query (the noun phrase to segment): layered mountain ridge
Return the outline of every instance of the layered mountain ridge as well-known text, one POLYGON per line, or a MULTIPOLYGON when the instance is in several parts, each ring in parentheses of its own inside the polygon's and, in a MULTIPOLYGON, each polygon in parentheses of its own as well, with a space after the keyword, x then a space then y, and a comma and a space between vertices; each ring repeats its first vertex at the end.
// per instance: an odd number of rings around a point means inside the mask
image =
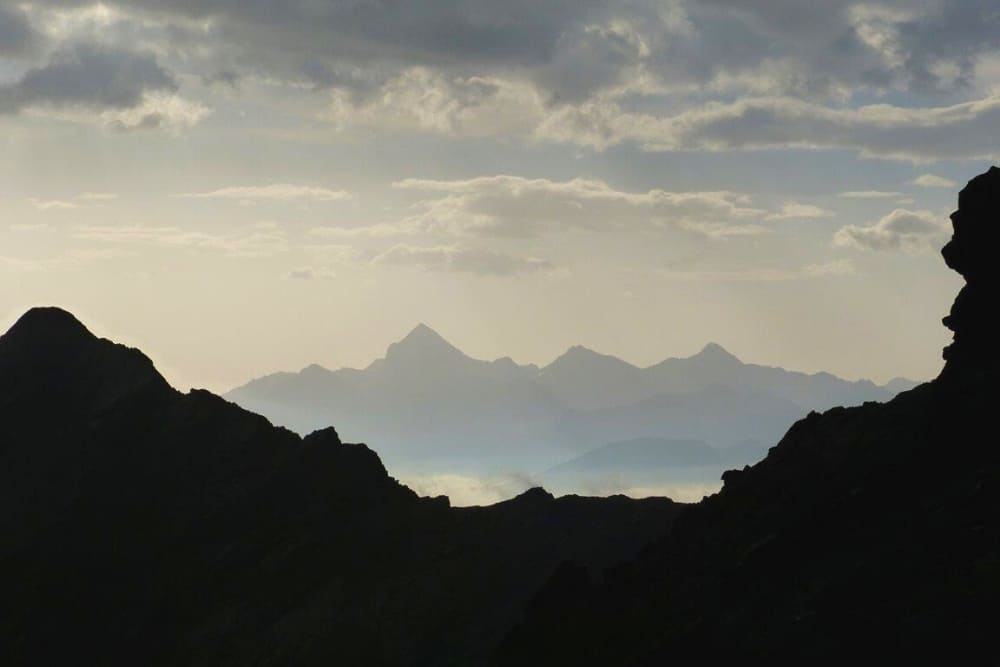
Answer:
MULTIPOLYGON (((901 379, 888 388, 866 381, 845 381, 826 373, 808 374, 745 363, 713 342, 691 357, 666 360, 645 368, 575 345, 546 366, 518 365, 507 357, 493 361, 473 359, 422 323, 365 369, 326 370, 313 365, 298 373, 280 373, 260 378, 227 393, 226 397, 295 431, 306 432, 325 423, 335 423, 343 434, 361 434, 380 443, 380 452, 394 470, 419 472, 488 474, 513 471, 544 476, 543 471, 614 442, 630 439, 700 440, 721 451, 720 458, 742 464, 759 460, 766 447, 745 448, 747 441, 773 443, 797 419, 812 410, 886 400, 914 384, 901 379), (747 458, 732 459, 735 451, 747 458)), ((598 471, 582 472, 579 479, 564 478, 566 491, 583 488, 598 471)), ((722 468, 704 470, 705 481, 714 482, 722 468)), ((626 488, 631 473, 621 470, 626 488)))

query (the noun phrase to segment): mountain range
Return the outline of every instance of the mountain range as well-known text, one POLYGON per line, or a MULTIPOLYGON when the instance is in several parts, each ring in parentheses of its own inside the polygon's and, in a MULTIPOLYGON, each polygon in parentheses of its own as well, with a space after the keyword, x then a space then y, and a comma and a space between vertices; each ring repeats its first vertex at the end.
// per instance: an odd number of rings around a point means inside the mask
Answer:
POLYGON ((883 387, 866 380, 849 382, 827 373, 808 374, 743 362, 715 343, 688 358, 671 358, 645 368, 575 345, 547 366, 519 365, 507 357, 491 361, 472 359, 422 323, 365 369, 328 370, 315 364, 297 373, 278 373, 259 378, 225 394, 226 398, 302 434, 333 422, 341 433, 375 442, 390 468, 400 474, 454 473, 488 475, 511 472, 524 473, 563 492, 580 491, 615 476, 614 489, 643 485, 637 475, 643 470, 665 477, 715 484, 726 465, 741 465, 759 460, 767 449, 797 419, 813 410, 887 400, 916 384, 900 378, 883 387), (718 452, 708 458, 716 462, 699 468, 663 465, 667 459, 648 443, 697 439, 718 452), (647 440, 645 465, 586 467, 593 457, 576 458, 611 443, 639 439, 647 440), (575 466, 563 466, 557 476, 546 471, 577 458, 575 466))

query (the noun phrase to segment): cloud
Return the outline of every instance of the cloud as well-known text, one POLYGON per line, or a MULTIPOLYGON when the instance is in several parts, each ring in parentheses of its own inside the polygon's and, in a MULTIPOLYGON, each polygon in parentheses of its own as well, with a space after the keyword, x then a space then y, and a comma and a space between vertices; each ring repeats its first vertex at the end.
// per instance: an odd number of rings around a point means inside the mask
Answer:
POLYGON ((0 56, 18 56, 27 54, 35 47, 38 37, 23 10, 19 7, 0 5, 0 56))
POLYGON ((931 174, 924 174, 912 180, 912 184, 919 187, 930 188, 952 188, 956 186, 955 181, 942 177, 931 174))
POLYGON ((114 193, 94 192, 85 192, 78 195, 78 199, 86 201, 94 201, 98 202, 114 200, 118 198, 118 195, 114 193))
POLYGON ((855 275, 856 271, 854 264, 850 259, 839 259, 824 263, 806 265, 802 269, 802 275, 808 277, 843 276, 855 275))
POLYGON ((102 261, 128 255, 128 252, 114 249, 70 249, 62 254, 48 257, 25 258, 0 255, 0 269, 18 273, 51 271, 68 268, 72 268, 98 261, 102 261))
MULTIPOLYGON (((504 71, 534 82, 549 99, 580 100, 620 87, 626 81, 646 79, 662 87, 684 82, 703 84, 779 67, 781 75, 770 74, 775 91, 834 95, 846 88, 863 87, 878 93, 889 89, 942 92, 962 88, 979 58, 1000 49, 998 20, 987 2, 883 0, 876 4, 844 0, 795 4, 780 0, 576 0, 512 0, 500 4, 486 0, 430 0, 422 3, 316 2, 308 0, 260 0, 252 3, 221 0, 121 0, 102 3, 115 11, 111 27, 126 37, 141 29, 148 35, 157 26, 166 51, 174 42, 188 60, 202 63, 204 77, 221 71, 257 73, 280 80, 297 80, 365 95, 410 66, 432 67, 448 76, 495 75, 504 71), (120 23, 137 24, 130 30, 116 26, 120 23)), ((93 10, 91 0, 41 0, 30 4, 39 22, 51 23, 93 10)))
POLYGON ((277 183, 263 186, 234 186, 201 193, 185 193, 176 196, 183 198, 200 199, 221 199, 251 202, 266 201, 286 202, 295 201, 308 201, 323 202, 340 201, 351 199, 352 195, 348 192, 343 190, 334 190, 326 188, 285 183, 277 183))
POLYGON ((817 206, 792 202, 787 202, 783 206, 780 212, 775 213, 768 215, 766 219, 771 220, 804 219, 811 219, 828 218, 834 216, 833 212, 817 206))
POLYGON ((884 251, 901 249, 910 252, 918 252, 931 249, 937 249, 947 237, 948 231, 947 221, 928 211, 911 211, 904 209, 895 209, 871 226, 847 225, 838 230, 834 238, 834 245, 841 247, 852 247, 865 250, 884 251))
POLYGON ((535 133, 539 140, 585 145, 600 150, 625 142, 634 142, 647 151, 707 150, 714 151, 780 149, 853 149, 865 156, 921 162, 944 158, 988 158, 1000 154, 1000 146, 985 140, 1000 123, 1000 95, 983 99, 941 107, 912 108, 881 104, 850 108, 835 108, 796 98, 746 98, 730 103, 713 102, 669 116, 623 111, 617 104, 591 104, 563 108, 546 119, 535 133))
POLYGON ((854 199, 884 199, 901 197, 904 193, 893 191, 863 190, 865 191, 848 191, 839 193, 838 196, 843 198, 854 199))
POLYGON ((781 0, 578 0, 515 0, 499 4, 482 0, 432 0, 428 2, 313 2, 309 0, 263 0, 246 4, 221 0, 114 0, 95 5, 88 0, 40 0, 15 11, 18 35, 35 24, 57 47, 54 59, 1 89, 0 106, 9 112, 40 105, 133 110, 159 95, 157 107, 106 120, 119 129, 190 127, 209 111, 198 102, 176 97, 178 84, 160 60, 171 63, 187 80, 247 89, 260 82, 289 91, 327 91, 327 119, 340 129, 395 130, 566 143, 598 150, 629 142, 648 150, 757 150, 777 148, 852 149, 874 157, 914 160, 994 157, 999 149, 982 139, 1000 120, 1000 102, 992 95, 944 107, 857 106, 857 100, 879 99, 902 90, 904 99, 960 99, 982 72, 982 63, 1000 51, 1000 19, 987 3, 964 0, 792 3, 781 0), (137 42, 149 46, 146 54, 128 51, 137 42))
POLYGON ((144 245, 220 252, 227 256, 247 258, 269 257, 287 251, 289 247, 286 237, 279 233, 254 232, 246 234, 220 235, 188 230, 177 227, 154 227, 131 225, 133 226, 92 226, 80 228, 75 235, 79 238, 110 244, 127 245, 144 245))
POLYGON ((465 247, 459 245, 441 246, 415 246, 399 244, 373 257, 372 263, 376 265, 410 267, 415 267, 430 271, 441 271, 478 274, 484 276, 511 276, 551 269, 552 265, 547 261, 532 257, 518 257, 494 251, 465 247))
POLYGON ((655 269, 652 273, 686 281, 720 283, 775 283, 850 276, 855 275, 856 269, 852 261, 847 259, 839 259, 823 263, 818 263, 797 267, 754 266, 725 269, 655 269))
POLYGON ((122 131, 161 129, 176 132, 187 130, 195 126, 212 113, 211 109, 198 102, 186 99, 177 95, 157 93, 148 93, 136 107, 120 110, 107 110, 102 113, 102 119, 105 125, 113 130, 122 131))
POLYGON ((44 212, 53 211, 63 211, 76 209, 80 208, 80 204, 73 202, 61 200, 41 200, 32 198, 28 200, 33 205, 36 210, 44 212))
POLYGON ((332 279, 336 277, 335 273, 326 267, 315 268, 308 266, 293 269, 284 275, 285 280, 290 280, 309 281, 321 279, 332 279))
POLYGON ((441 196, 422 200, 414 205, 414 213, 396 224, 402 232, 435 232, 447 235, 501 237, 531 237, 558 230, 609 231, 654 231, 666 228, 680 229, 715 238, 763 233, 765 229, 756 224, 766 211, 750 207, 750 199, 744 195, 728 192, 669 192, 657 189, 641 192, 620 191, 599 180, 578 178, 566 181, 499 175, 451 181, 419 179, 407 179, 393 184, 398 189, 435 193, 441 196))
POLYGON ((367 128, 383 130, 416 130, 462 136, 528 135, 544 112, 544 102, 538 92, 527 82, 482 75, 452 76, 426 67, 416 66, 404 69, 375 90, 361 97, 346 89, 336 89, 331 93, 329 110, 325 117, 340 130, 367 128))
POLYGON ((29 70, 18 81, 0 86, 0 113, 13 113, 35 106, 62 108, 67 107, 79 107, 102 110, 124 110, 139 107, 149 92, 174 93, 178 87, 173 75, 161 66, 152 54, 90 44, 78 44, 56 51, 45 65, 29 70))

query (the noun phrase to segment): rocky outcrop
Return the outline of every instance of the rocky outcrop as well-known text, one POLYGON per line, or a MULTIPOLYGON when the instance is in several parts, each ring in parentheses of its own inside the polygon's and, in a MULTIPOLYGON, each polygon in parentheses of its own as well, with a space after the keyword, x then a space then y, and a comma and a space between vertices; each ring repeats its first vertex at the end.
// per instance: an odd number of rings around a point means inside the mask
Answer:
POLYGON ((949 315, 944 320, 944 324, 954 332, 954 341, 945 351, 946 366, 944 377, 973 373, 996 372, 1000 365, 997 347, 998 331, 996 324, 997 304, 1000 299, 1000 268, 994 255, 1000 247, 1000 169, 994 166, 987 172, 972 179, 960 193, 958 209, 951 216, 954 229, 953 237, 941 252, 948 266, 963 276, 967 281, 957 297, 949 315))

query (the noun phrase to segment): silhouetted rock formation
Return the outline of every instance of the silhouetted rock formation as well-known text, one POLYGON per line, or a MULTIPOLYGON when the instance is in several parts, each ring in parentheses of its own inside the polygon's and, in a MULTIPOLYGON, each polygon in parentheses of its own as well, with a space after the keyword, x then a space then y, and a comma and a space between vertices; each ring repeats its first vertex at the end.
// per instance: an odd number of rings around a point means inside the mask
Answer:
POLYGON ((668 500, 555 498, 539 490, 489 508, 451 509, 446 499, 422 499, 387 475, 378 456, 364 445, 343 444, 332 427, 302 438, 205 391, 175 392, 140 352, 94 337, 71 315, 56 308, 29 310, 0 341, 0 665, 220 665, 279 664, 411 665, 480 663, 518 618, 526 601, 562 560, 571 560, 586 568, 604 567, 631 554, 670 525, 677 507, 668 500))
POLYGON ((996 445, 995 409, 998 378, 994 330, 988 325, 996 301, 996 239, 1000 209, 1000 170, 993 168, 963 190, 955 220, 955 237, 943 252, 948 263, 968 279, 946 323, 957 333, 941 377, 898 396, 891 402, 812 414, 795 424, 759 465, 727 472, 722 492, 682 511, 672 530, 633 561, 607 571, 599 581, 580 568, 560 568, 530 606, 528 618, 506 639, 497 664, 649 665, 691 662, 754 664, 842 664, 853 661, 895 664, 942 658, 955 664, 995 652, 996 599, 1000 599, 1000 449, 996 445))
POLYGON ((944 319, 944 324, 954 332, 954 342, 945 351, 946 366, 944 376, 987 371, 996 371, 998 367, 997 341, 1000 334, 993 323, 1000 297, 1000 270, 995 256, 1000 248, 1000 169, 994 166, 989 171, 974 178, 959 194, 959 208, 951 215, 954 231, 953 237, 941 252, 948 266, 962 275, 967 282, 958 295, 949 315, 944 319))

